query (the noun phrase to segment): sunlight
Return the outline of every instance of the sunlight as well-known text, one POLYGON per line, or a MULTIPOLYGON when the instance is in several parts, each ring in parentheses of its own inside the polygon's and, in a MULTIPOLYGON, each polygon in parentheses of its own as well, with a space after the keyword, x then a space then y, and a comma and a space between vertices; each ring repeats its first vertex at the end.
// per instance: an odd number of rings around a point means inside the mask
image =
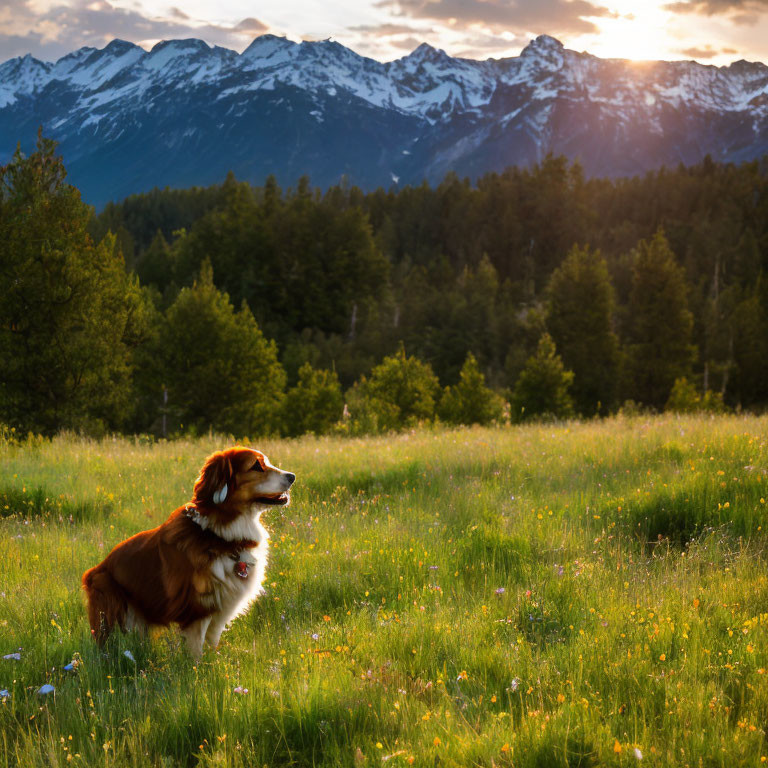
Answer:
POLYGON ((612 18, 595 18, 594 22, 600 29, 596 35, 584 36, 585 48, 592 54, 605 58, 620 58, 640 60, 650 60, 680 58, 679 53, 675 53, 676 43, 669 34, 669 30, 672 14, 660 4, 646 3, 641 6, 635 3, 615 2, 617 16, 612 18))

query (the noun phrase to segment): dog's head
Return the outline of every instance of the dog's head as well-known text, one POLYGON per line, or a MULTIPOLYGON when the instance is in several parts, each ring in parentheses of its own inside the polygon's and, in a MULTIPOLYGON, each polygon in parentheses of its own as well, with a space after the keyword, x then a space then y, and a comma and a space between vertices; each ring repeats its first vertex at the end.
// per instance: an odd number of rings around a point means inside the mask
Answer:
POLYGON ((199 508, 215 507, 222 511, 233 513, 252 509, 254 505, 275 506, 286 506, 290 500, 289 491, 295 479, 295 475, 272 465, 264 454, 254 449, 235 447, 212 454, 206 461, 194 486, 193 503, 199 508))

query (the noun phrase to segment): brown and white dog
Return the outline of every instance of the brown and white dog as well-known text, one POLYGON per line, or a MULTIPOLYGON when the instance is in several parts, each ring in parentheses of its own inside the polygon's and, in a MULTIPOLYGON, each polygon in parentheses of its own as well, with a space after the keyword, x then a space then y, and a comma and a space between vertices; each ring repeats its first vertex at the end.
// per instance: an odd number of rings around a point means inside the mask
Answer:
POLYGON ((157 528, 139 533, 117 545, 101 563, 85 573, 82 582, 87 595, 91 632, 99 644, 103 643, 116 625, 125 630, 137 629, 144 632, 151 626, 178 624, 193 657, 201 657, 204 641, 215 648, 227 623, 245 611, 262 590, 268 554, 268 534, 260 519, 263 512, 275 505, 288 505, 295 475, 273 466, 261 452, 248 448, 237 447, 214 453, 206 461, 195 484, 191 502, 177 509, 157 528))

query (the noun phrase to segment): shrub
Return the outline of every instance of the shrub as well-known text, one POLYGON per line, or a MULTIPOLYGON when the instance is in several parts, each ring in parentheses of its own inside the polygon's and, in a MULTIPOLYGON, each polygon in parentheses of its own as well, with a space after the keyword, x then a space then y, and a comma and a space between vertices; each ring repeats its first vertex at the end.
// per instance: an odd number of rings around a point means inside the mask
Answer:
POLYGON ((550 335, 546 332, 540 339, 536 354, 529 359, 516 384, 511 399, 511 413, 513 420, 521 421, 541 417, 567 418, 572 416, 574 411, 573 403, 568 391, 573 380, 573 373, 566 370, 561 359, 557 354, 555 344, 550 335))
POLYGON ((476 358, 469 352, 460 373, 460 381, 453 387, 446 387, 439 405, 439 416, 445 421, 452 424, 487 424, 502 417, 503 400, 486 386, 484 374, 480 371, 476 358))
POLYGON ((701 412, 722 413, 726 410, 721 393, 717 393, 710 390, 701 395, 693 383, 688 381, 686 377, 682 377, 675 380, 665 410, 680 413, 696 413, 701 412))
POLYGON ((337 374, 333 371, 313 369, 309 363, 305 363, 299 370, 299 379, 296 385, 287 392, 284 409, 286 433, 291 436, 300 435, 309 432, 319 435, 328 433, 336 422, 341 419, 344 402, 337 374))
POLYGON ((439 382, 430 365, 406 354, 402 345, 397 353, 384 359, 372 372, 370 378, 363 377, 348 393, 350 415, 354 421, 353 432, 362 430, 372 432, 413 427, 420 422, 432 420, 435 414, 435 399, 439 390, 439 382))

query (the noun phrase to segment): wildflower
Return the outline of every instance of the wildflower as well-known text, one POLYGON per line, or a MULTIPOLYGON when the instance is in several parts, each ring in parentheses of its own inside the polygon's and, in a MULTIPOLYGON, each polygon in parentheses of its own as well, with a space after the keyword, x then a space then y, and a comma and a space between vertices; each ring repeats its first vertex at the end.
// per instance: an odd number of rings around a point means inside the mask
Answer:
POLYGON ((430 565, 429 568, 429 570, 433 570, 434 571, 438 570, 438 566, 436 565, 430 565))
POLYGON ((508 742, 501 747, 501 751, 504 753, 506 753, 510 751, 510 746, 508 742))
POLYGON ((49 684, 44 684, 37 692, 42 695, 46 695, 55 692, 54 686, 49 684))
POLYGON ((617 754, 619 754, 623 751, 621 745, 618 740, 615 740, 613 747, 613 752, 617 754))
POLYGON ((518 689, 520 682, 519 678, 515 677, 511 682, 509 687, 510 688, 506 689, 512 692, 516 692, 518 689))
POLYGON ((136 664, 135 659, 133 655, 130 650, 125 650, 124 652, 124 656, 132 662, 136 664))
POLYGON ((233 689, 234 694, 246 695, 250 692, 248 689, 241 686, 238 686, 233 689))
POLYGON ((331 621, 331 617, 329 615, 325 615, 324 614, 323 619, 325 622, 329 622, 331 621))
POLYGON ((7 689, 4 689, 0 690, 0 701, 3 701, 9 699, 11 695, 9 691, 7 689))
POLYGON ((312 639, 316 641, 319 639, 319 634, 317 633, 313 633, 311 636, 312 639))
POLYGON ((457 678, 457 682, 464 681, 462 680, 467 680, 468 676, 466 671, 462 670, 458 676, 457 678))
POLYGON ((643 755, 640 749, 636 747, 635 747, 633 751, 634 757, 639 761, 643 759, 643 755))
POLYGON ((439 746, 441 742, 440 738, 436 736, 433 741, 433 743, 435 747, 439 746))
POLYGON ((503 595, 505 593, 505 589, 504 587, 500 587, 495 590, 495 594, 499 595, 503 595))
POLYGON ((21 656, 19 652, 17 652, 13 653, 7 654, 3 656, 3 659, 8 660, 21 660, 21 656))
POLYGON ((72 661, 64 666, 63 669, 68 672, 73 671, 75 667, 76 666, 74 661, 72 661))

